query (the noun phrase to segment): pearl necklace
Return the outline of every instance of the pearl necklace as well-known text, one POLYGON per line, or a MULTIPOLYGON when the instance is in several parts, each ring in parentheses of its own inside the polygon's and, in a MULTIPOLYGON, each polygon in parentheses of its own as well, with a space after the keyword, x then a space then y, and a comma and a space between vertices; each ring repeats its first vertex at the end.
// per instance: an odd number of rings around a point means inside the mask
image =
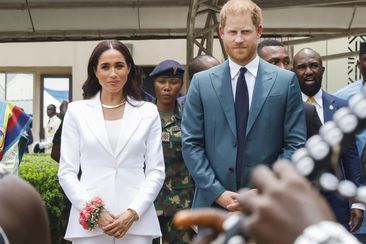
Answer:
POLYGON ((127 102, 125 101, 121 102, 120 104, 114 105, 107 105, 102 103, 102 107, 108 109, 114 109, 122 106, 127 102))

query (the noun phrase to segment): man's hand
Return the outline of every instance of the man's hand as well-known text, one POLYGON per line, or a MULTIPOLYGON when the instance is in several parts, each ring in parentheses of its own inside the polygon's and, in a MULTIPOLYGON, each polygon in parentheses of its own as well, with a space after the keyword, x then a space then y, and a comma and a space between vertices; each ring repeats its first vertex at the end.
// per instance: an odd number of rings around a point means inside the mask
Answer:
MULTIPOLYGON (((238 211, 242 212, 247 213, 245 209, 243 209, 238 200, 239 196, 240 195, 236 195, 235 197, 234 195, 235 201, 227 206, 227 209, 230 211, 235 212, 233 211, 238 211)), ((251 189, 242 194, 240 197, 240 198, 249 197, 256 195, 257 195, 258 191, 257 189, 251 189)))
POLYGON ((349 226, 352 228, 350 230, 352 233, 357 231, 360 227, 362 224, 364 215, 364 211, 360 209, 354 208, 351 209, 351 214, 349 222, 349 226))
POLYGON ((225 191, 216 199, 216 203, 218 204, 222 207, 230 211, 240 211, 239 205, 237 201, 238 193, 230 191, 225 191))

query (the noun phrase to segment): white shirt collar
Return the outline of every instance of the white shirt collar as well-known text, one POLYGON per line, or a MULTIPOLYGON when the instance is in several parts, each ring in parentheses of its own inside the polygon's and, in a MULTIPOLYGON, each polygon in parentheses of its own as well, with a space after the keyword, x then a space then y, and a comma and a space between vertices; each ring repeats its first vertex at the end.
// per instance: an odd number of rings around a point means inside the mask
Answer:
MULTIPOLYGON (((323 106, 322 93, 322 89, 319 89, 319 90, 313 97, 315 100, 318 106, 319 105, 321 107, 323 106)), ((310 96, 305 95, 307 94, 302 93, 302 98, 305 103, 309 97, 310 96)))
MULTIPOLYGON (((321 109, 323 106, 322 93, 322 89, 318 89, 320 90, 313 96, 314 100, 315 98, 316 104, 313 104, 319 106, 321 109)), ((302 98, 305 103, 309 97, 310 96, 305 95, 307 94, 302 93, 302 98)))
MULTIPOLYGON (((247 73, 248 71, 256 78, 258 70, 259 64, 259 57, 257 54, 256 57, 246 65, 243 67, 247 68, 247 73)), ((230 59, 230 57, 227 59, 229 60, 229 64, 231 79, 238 75, 239 71, 242 66, 236 63, 230 59)))
MULTIPOLYGON (((324 117, 323 106, 322 93, 322 89, 318 89, 320 90, 312 97, 315 99, 315 103, 313 104, 316 108, 320 121, 324 124, 324 117)), ((302 94, 302 98, 305 103, 309 97, 303 93, 302 94)))

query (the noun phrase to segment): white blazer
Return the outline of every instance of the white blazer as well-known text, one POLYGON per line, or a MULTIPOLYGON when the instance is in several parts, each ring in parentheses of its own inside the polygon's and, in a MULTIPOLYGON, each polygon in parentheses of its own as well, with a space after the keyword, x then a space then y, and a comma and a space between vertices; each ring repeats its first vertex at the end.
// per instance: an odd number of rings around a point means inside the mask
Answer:
POLYGON ((113 153, 107 136, 99 92, 94 98, 70 103, 64 119, 62 134, 61 156, 58 174, 60 184, 72 204, 72 207, 65 237, 66 239, 95 236, 103 233, 101 229, 97 228, 93 231, 84 230, 79 223, 79 214, 86 202, 97 196, 101 197, 105 203, 105 208, 113 214, 119 214, 130 208, 136 211, 140 218, 131 227, 127 234, 144 235, 157 237, 162 235, 153 203, 162 186, 165 176, 165 170, 161 139, 161 123, 157 109, 154 104, 146 102, 138 102, 128 97, 128 101, 134 105, 126 103, 123 118, 121 122, 121 132, 115 153, 113 153), (80 166, 83 173, 79 182, 77 177, 80 166))

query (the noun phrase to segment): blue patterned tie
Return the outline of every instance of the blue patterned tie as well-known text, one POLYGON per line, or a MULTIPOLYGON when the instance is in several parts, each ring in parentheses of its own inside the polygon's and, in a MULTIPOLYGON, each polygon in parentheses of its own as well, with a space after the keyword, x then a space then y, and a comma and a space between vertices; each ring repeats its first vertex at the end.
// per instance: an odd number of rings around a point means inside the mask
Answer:
POLYGON ((245 78, 245 72, 248 70, 244 67, 240 68, 240 73, 237 82, 235 98, 235 113, 236 117, 237 139, 237 150, 236 169, 236 173, 237 185, 238 189, 240 188, 243 162, 244 160, 244 152, 246 132, 247 123, 249 111, 249 99, 248 90, 245 78))

